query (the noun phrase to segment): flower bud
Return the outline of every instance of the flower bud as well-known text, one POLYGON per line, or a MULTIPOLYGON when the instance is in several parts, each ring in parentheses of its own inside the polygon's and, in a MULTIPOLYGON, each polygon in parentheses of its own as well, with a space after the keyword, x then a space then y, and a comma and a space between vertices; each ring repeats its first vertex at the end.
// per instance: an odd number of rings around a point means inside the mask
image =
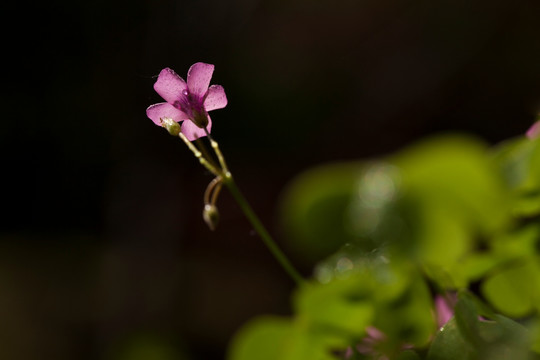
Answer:
POLYGON ((212 204, 206 204, 204 207, 203 214, 203 218, 207 225, 209 226, 210 230, 214 231, 216 228, 219 221, 219 214, 218 210, 216 206, 212 204))
POLYGON ((174 136, 178 136, 181 131, 181 126, 170 118, 164 117, 162 118, 161 119, 161 124, 170 134, 174 136))

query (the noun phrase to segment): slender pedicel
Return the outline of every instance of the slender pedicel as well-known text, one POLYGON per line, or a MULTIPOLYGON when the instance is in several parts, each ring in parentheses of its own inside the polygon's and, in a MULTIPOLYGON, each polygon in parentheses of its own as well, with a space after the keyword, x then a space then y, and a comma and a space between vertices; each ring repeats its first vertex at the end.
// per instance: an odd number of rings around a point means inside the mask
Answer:
POLYGON ((164 127, 172 135, 180 137, 201 164, 212 173, 215 177, 209 184, 204 194, 204 201, 203 218, 211 230, 215 229, 219 220, 219 214, 216 203, 223 184, 227 187, 251 224, 276 259, 295 282, 302 284, 304 280, 275 242, 238 188, 228 168, 223 154, 208 130, 211 125, 211 120, 207 112, 227 106, 227 100, 223 87, 216 85, 209 86, 210 81, 214 68, 212 64, 196 63, 190 68, 186 82, 172 70, 168 68, 162 70, 154 86, 155 91, 167 101, 152 105, 146 109, 147 116, 157 125, 164 127), (204 142, 198 139, 206 135, 217 158, 218 164, 206 148, 204 142), (196 141, 198 146, 193 145, 192 141, 196 141))

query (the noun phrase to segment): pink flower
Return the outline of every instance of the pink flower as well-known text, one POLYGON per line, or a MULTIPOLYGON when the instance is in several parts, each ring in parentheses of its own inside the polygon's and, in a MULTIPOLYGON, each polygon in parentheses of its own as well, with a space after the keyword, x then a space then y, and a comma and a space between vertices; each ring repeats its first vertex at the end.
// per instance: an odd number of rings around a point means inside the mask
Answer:
POLYGON ((223 108, 227 105, 227 99, 223 87, 219 85, 209 86, 215 65, 198 62, 190 67, 187 77, 187 83, 170 68, 166 68, 161 71, 154 86, 155 91, 166 101, 149 106, 146 111, 148 117, 158 126, 162 125, 162 118, 169 118, 176 122, 182 121, 181 132, 191 141, 206 135, 206 131, 210 132, 212 124, 208 111, 223 108))
MULTIPOLYGON (((354 348, 350 347, 346 349, 345 354, 345 359, 350 359, 355 355, 355 351, 360 354, 364 355, 369 356, 370 359, 379 360, 387 360, 390 358, 381 352, 379 348, 381 344, 388 340, 387 336, 382 332, 378 329, 372 326, 368 326, 366 329, 366 335, 354 348)), ((401 346, 403 350, 412 348, 412 346, 408 344, 405 344, 401 346)))
MULTIPOLYGON (((370 356, 371 359, 382 360, 387 360, 390 358, 379 351, 380 344, 387 340, 387 336, 380 330, 372 326, 368 326, 366 329, 366 335, 356 346, 345 349, 344 358, 346 359, 350 359, 354 356, 355 352, 365 355, 370 356)), ((439 328, 443 327, 454 315, 454 308, 457 301, 457 294, 453 292, 449 292, 444 295, 446 296, 436 295, 434 300, 435 310, 435 315, 439 328)), ((401 345, 401 350, 414 349, 413 345, 405 343, 401 345)))
POLYGON ((380 353, 377 349, 377 344, 381 343, 387 340, 387 336, 379 330, 373 326, 369 326, 365 329, 367 334, 356 347, 356 349, 360 354, 369 355, 373 355, 374 359, 381 360, 388 360, 388 357, 380 353))
POLYGON ((454 293, 448 293, 446 298, 440 295, 437 295, 434 300, 435 304, 435 308, 437 324, 439 328, 443 327, 454 315, 454 307, 457 301, 457 295, 454 293))
POLYGON ((526 135, 529 139, 535 139, 539 137, 540 137, 540 120, 536 122, 527 130, 526 135))

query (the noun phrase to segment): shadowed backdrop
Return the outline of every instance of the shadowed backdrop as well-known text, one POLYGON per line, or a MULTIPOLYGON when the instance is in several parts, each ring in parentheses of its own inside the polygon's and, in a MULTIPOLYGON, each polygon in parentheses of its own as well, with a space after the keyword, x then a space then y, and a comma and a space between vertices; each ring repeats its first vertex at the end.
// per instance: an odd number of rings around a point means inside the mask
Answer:
MULTIPOLYGON (((294 286, 261 243, 226 190, 220 198, 221 224, 211 233, 202 220, 203 192, 211 178, 181 142, 154 125, 145 115, 146 106, 163 100, 151 88, 161 68, 170 67, 184 77, 190 65, 198 61, 216 64, 212 83, 224 86, 230 105, 212 113, 213 131, 241 188, 286 252, 288 247, 278 222, 279 196, 293 176, 315 164, 348 159, 363 159, 386 154, 431 134, 442 132, 466 132, 492 143, 524 133, 540 112, 540 24, 537 20, 540 4, 535 1, 428 1, 232 0, 74 2, 55 0, 40 4, 4 5, 2 29, 4 53, 0 147, 2 166, 2 215, 0 224, 0 357, 6 359, 223 359, 228 341, 244 322, 259 313, 288 314, 290 293, 294 286)), ((313 264, 294 252, 291 259, 309 276, 313 264)))

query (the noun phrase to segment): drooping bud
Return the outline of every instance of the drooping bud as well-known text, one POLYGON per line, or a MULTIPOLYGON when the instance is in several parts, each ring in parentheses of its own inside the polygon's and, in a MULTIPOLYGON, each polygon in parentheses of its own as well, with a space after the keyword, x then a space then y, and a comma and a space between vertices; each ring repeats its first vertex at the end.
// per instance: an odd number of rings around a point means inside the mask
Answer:
POLYGON ((204 206, 203 213, 203 218, 207 225, 209 226, 210 230, 214 231, 216 228, 218 224, 219 220, 219 214, 218 210, 216 206, 212 204, 207 204, 204 206))
POLYGON ((161 119, 161 123, 162 127, 166 129, 170 134, 174 136, 178 136, 181 131, 181 128, 179 124, 171 119, 171 118, 164 117, 162 118, 161 119))

